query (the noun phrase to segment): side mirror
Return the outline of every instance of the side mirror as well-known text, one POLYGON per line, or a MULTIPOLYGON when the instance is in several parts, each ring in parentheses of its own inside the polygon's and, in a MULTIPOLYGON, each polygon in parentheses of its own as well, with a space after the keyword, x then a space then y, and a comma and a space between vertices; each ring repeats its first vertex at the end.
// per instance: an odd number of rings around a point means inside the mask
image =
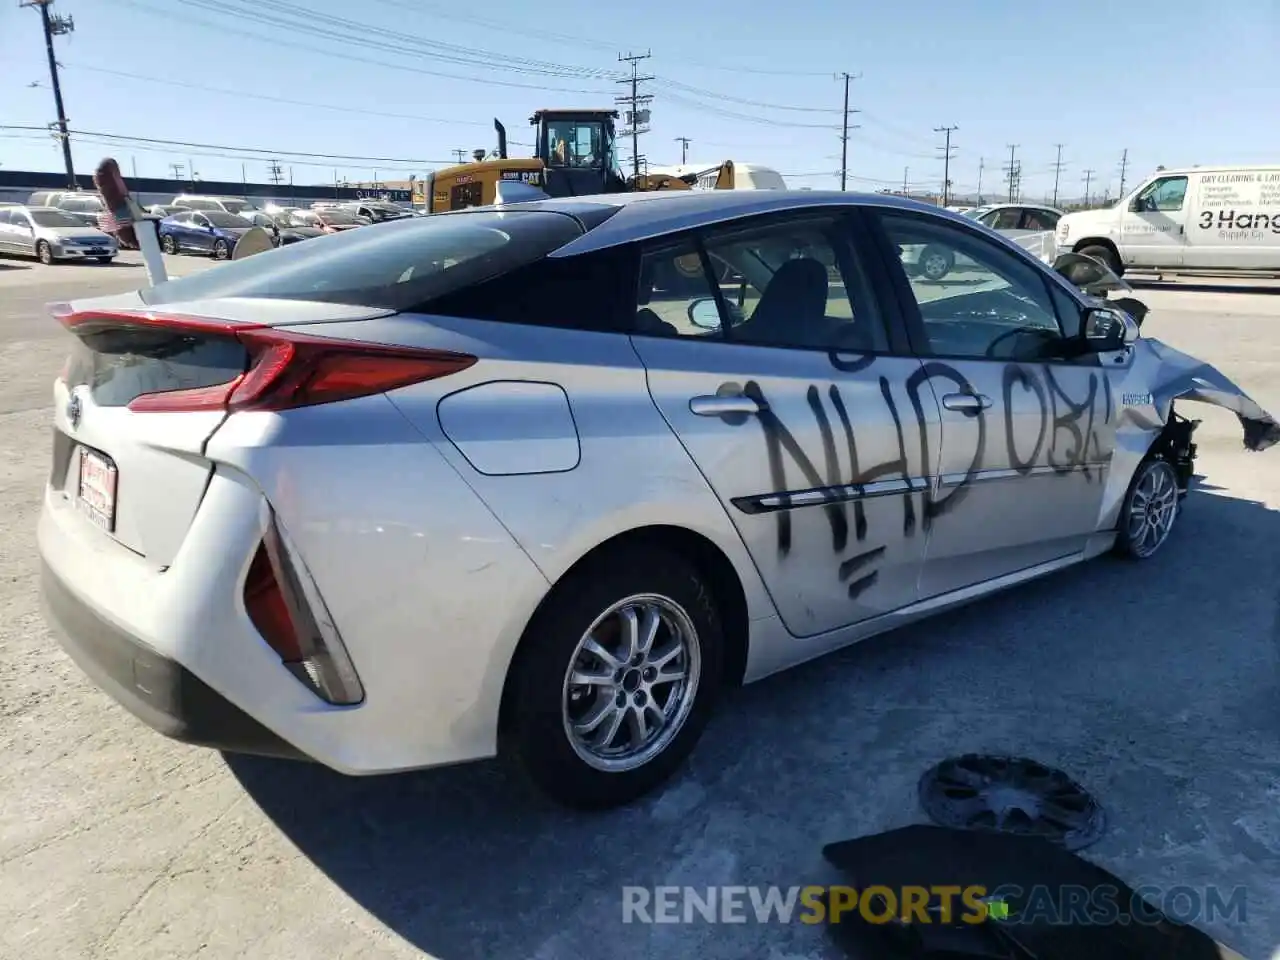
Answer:
POLYGON ((1125 312, 1107 307, 1097 307, 1087 309, 1084 318, 1083 336, 1088 352, 1101 353, 1118 351, 1137 340, 1139 333, 1138 321, 1125 312))
POLYGON ((721 325, 721 319, 718 306, 714 297, 702 297, 690 302, 687 311, 688 319, 693 325, 702 329, 711 330, 719 329, 721 325))

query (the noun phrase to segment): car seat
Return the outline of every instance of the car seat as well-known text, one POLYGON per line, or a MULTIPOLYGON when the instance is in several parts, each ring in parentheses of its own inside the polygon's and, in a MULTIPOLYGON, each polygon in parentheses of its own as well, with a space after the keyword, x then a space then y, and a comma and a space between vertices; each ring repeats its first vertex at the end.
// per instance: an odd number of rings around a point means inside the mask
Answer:
POLYGON ((802 258, 785 261, 767 285, 749 320, 735 329, 734 337, 766 344, 805 346, 823 346, 827 331, 826 310, 829 283, 827 269, 816 259, 802 258))
POLYGON ((664 320, 653 310, 647 306, 651 300, 654 283, 654 268, 652 260, 645 260, 640 275, 637 294, 637 310, 634 325, 635 332, 643 335, 662 336, 676 336, 679 332, 674 325, 664 320))

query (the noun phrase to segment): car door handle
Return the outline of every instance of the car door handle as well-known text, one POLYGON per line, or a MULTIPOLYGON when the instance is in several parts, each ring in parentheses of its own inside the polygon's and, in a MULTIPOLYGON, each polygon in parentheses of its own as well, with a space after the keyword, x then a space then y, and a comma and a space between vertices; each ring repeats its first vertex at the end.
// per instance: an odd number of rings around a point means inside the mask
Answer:
POLYGON ((991 399, 984 395, 961 393, 946 394, 942 399, 942 404, 946 409, 955 411, 972 412, 988 409, 992 403, 991 399))
POLYGON ((691 412, 700 416, 722 416, 728 414, 754 414, 762 412, 767 407, 763 403, 745 395, 705 395, 692 398, 689 403, 691 412))

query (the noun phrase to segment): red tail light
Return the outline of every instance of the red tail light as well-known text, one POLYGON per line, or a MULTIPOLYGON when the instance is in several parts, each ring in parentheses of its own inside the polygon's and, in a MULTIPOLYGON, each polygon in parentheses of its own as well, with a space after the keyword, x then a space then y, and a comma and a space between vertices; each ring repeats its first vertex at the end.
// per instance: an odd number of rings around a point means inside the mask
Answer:
POLYGON ((436 350, 393 346, 319 337, 255 324, 245 325, 204 318, 123 311, 76 313, 60 303, 52 308, 54 315, 74 333, 86 335, 103 328, 137 327, 158 328, 183 336, 235 339, 245 348, 248 358, 244 373, 225 383, 193 389, 179 389, 141 395, 129 403, 129 409, 141 412, 284 410, 377 394, 456 373, 476 363, 475 356, 436 350))

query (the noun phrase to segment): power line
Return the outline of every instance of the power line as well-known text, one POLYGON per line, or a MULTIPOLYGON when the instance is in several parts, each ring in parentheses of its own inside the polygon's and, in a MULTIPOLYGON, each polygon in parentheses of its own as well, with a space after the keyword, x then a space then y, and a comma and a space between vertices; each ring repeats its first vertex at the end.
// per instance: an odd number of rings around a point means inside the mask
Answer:
POLYGON ((951 183, 949 175, 950 162, 953 155, 953 148, 951 144, 951 134, 958 129, 957 125, 934 128, 934 132, 943 133, 945 137, 944 154, 944 171, 942 189, 942 206, 946 206, 949 200, 951 183))
MULTIPOLYGON (((451 161, 427 159, 377 157, 318 153, 284 150, 273 148, 250 148, 174 140, 128 136, 94 131, 70 130, 69 133, 123 143, 152 144, 161 146, 220 150, 230 152, 262 154, 268 157, 277 156, 301 157, 331 160, 343 160, 412 165, 446 164, 451 161)), ((31 126, 2 125, 1 130, 37 130, 42 128, 31 126)), ((236 159, 254 159, 240 157, 236 159)))
POLYGON ((40 15, 57 115, 58 138, 61 144, 68 187, 74 190, 77 186, 68 130, 68 119, 65 112, 60 83, 58 65, 53 42, 53 37, 73 33, 75 24, 72 18, 49 14, 49 8, 54 0, 24 0, 18 6, 38 8, 40 15))
POLYGON ((638 147, 638 137, 641 132, 648 132, 649 109, 641 110, 641 105, 652 102, 652 96, 639 93, 639 83, 653 80, 653 76, 641 76, 638 71, 639 61, 652 57, 649 51, 638 55, 631 54, 618 56, 618 61, 629 63, 631 67, 631 77, 617 82, 630 84, 630 94, 616 98, 616 102, 630 105, 630 109, 626 116, 628 130, 623 130, 623 135, 630 135, 632 143, 633 178, 639 180, 641 159, 638 147))

